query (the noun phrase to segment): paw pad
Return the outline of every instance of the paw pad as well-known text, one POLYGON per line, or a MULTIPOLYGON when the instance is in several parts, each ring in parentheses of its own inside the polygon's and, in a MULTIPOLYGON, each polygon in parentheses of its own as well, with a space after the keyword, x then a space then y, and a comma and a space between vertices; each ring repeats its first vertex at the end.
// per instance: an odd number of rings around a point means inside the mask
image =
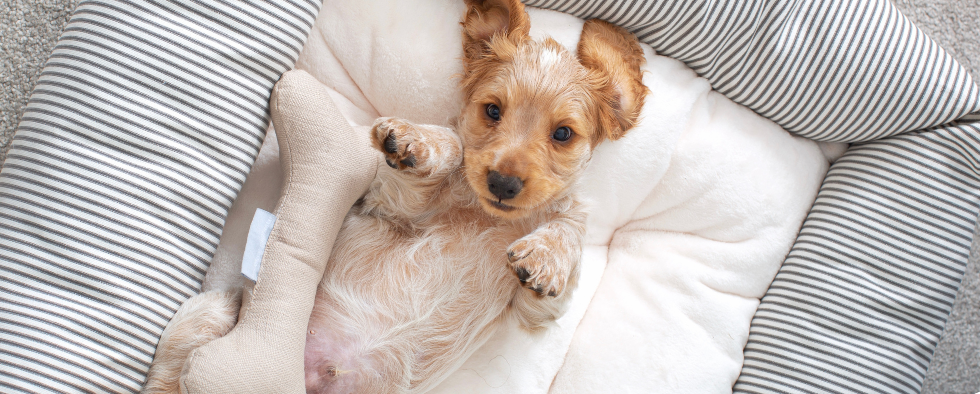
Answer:
POLYGON ((392 154, 396 153, 398 148, 396 139, 395 135, 392 133, 385 138, 384 143, 384 148, 385 152, 392 154))

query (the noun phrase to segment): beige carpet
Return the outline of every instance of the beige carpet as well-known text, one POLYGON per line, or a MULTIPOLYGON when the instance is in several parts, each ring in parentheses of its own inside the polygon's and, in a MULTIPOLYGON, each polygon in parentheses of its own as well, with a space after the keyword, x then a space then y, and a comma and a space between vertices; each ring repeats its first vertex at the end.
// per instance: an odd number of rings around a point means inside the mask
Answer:
MULTIPOLYGON (((77 0, 0 0, 0 99, 0 163, 5 158, 13 132, 21 116, 39 72, 62 30, 77 0)), ((980 392, 980 249, 976 234, 965 279, 924 384, 923 394, 972 394, 980 392)), ((980 77, 980 0, 895 0, 898 7, 923 30, 950 52, 958 61, 969 69, 975 78, 980 77)))

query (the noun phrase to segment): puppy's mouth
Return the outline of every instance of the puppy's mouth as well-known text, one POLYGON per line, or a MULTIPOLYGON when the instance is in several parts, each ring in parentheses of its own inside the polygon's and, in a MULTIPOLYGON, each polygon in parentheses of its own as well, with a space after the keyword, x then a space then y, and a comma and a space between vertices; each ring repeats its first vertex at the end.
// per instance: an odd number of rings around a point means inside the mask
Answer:
POLYGON ((502 203, 499 201, 486 198, 484 198, 491 206, 502 211, 507 212, 512 212, 518 209, 517 207, 510 206, 502 203))

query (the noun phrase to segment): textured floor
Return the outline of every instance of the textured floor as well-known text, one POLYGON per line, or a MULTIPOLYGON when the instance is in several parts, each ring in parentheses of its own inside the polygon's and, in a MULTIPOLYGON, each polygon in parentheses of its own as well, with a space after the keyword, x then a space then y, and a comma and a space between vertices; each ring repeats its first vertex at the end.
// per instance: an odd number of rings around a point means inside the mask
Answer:
POLYGON ((13 134, 43 64, 49 55, 78 0, 0 0, 0 78, 0 164, 5 157, 13 134))
MULTIPOLYGON (((0 163, 5 158, 11 136, 19 120, 44 61, 49 55, 77 0, 0 0, 0 127, 0 163)), ((923 394, 971 394, 980 392, 980 244, 978 234, 975 239, 967 272, 945 332, 940 342, 924 384, 923 394)), ((976 77, 980 77, 980 0, 894 0, 897 6, 918 26, 945 48, 976 77)))

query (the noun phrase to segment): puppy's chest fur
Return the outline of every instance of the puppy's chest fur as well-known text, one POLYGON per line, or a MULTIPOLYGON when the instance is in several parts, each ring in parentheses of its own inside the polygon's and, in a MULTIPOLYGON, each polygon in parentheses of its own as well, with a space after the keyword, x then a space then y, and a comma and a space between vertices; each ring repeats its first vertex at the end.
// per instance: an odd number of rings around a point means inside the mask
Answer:
POLYGON ((520 286, 507 264, 506 250, 509 245, 532 231, 545 220, 543 215, 512 221, 490 216, 480 207, 459 171, 445 179, 443 187, 432 197, 426 209, 413 219, 361 213, 356 206, 347 217, 324 277, 324 285, 330 284, 331 290, 341 283, 356 283, 361 296, 381 300, 391 297, 393 293, 404 295, 403 299, 391 302, 406 303, 405 315, 420 316, 430 314, 425 309, 445 304, 446 297, 460 299, 456 303, 472 299, 510 297, 520 286), (418 298, 430 300, 417 305, 409 300, 418 298), (461 298, 454 295, 467 294, 461 298))
MULTIPOLYGON (((414 372, 398 385, 413 388, 417 382, 452 370, 465 359, 460 353, 471 353, 492 334, 518 292, 526 292, 508 265, 507 247, 548 220, 547 209, 519 220, 506 220, 491 216, 483 210, 464 179, 464 171, 453 171, 434 192, 424 210, 412 218, 386 215, 360 203, 351 210, 337 239, 318 292, 307 341, 307 361, 324 365, 344 365, 382 373, 389 368, 414 372), (311 360, 312 353, 319 353, 318 360, 311 360), (400 365, 384 365, 390 361, 400 365)), ((387 178, 379 175, 379 183, 387 178)))
MULTIPOLYGON (((561 209, 558 203, 552 209, 542 208, 523 218, 514 220, 504 219, 490 215, 479 204, 478 197, 467 184, 464 170, 460 166, 444 178, 432 192, 422 197, 428 200, 421 211, 407 216, 400 214, 390 215, 386 212, 379 212, 362 205, 355 205, 346 218, 337 246, 337 251, 332 255, 328 273, 335 274, 331 269, 344 265, 342 255, 348 253, 380 253, 367 257, 380 266, 375 268, 384 271, 392 264, 407 268, 428 266, 442 270, 452 268, 466 270, 477 262, 494 261, 506 262, 506 252, 508 245, 531 232, 551 218, 553 209, 561 209), (356 234, 373 234, 365 239, 355 239, 356 234)), ((388 177, 379 175, 378 182, 389 182, 388 177)), ((427 271, 421 270, 418 276, 425 277, 427 271)))

